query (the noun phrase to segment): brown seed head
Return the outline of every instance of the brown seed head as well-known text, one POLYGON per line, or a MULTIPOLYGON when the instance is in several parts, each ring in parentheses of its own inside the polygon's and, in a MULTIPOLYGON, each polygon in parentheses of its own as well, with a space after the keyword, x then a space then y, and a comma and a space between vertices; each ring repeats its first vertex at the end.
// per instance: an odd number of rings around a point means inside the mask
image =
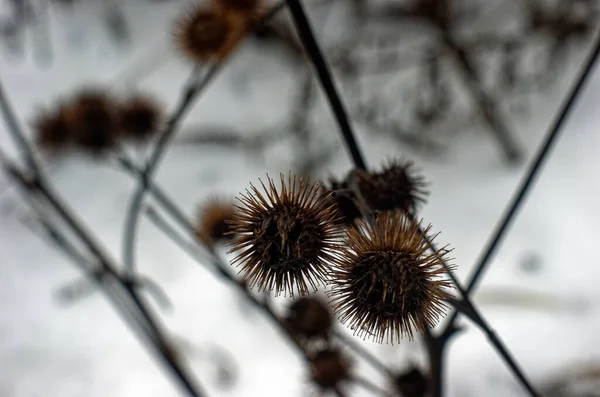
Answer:
POLYGON ((68 126, 74 142, 80 148, 95 154, 100 154, 113 147, 116 142, 118 126, 116 108, 109 97, 98 91, 88 90, 82 92, 66 105, 64 111, 64 119, 68 126))
POLYGON ((275 291, 275 296, 287 291, 292 297, 296 289, 302 296, 309 292, 309 285, 316 290, 318 284, 326 280, 329 266, 337 263, 339 259, 341 233, 334 223, 336 218, 335 208, 328 203, 328 196, 322 192, 318 183, 309 184, 302 179, 293 178, 289 175, 287 184, 282 173, 280 190, 276 188, 273 180, 267 176, 269 183, 268 189, 261 181, 264 194, 251 184, 251 191, 246 190, 246 195, 241 195, 239 207, 232 224, 232 230, 240 236, 231 242, 232 248, 230 252, 239 252, 233 263, 241 266, 241 270, 250 287, 258 286, 258 290, 275 291))
POLYGON ((334 271, 332 283, 333 287, 330 293, 335 313, 340 314, 340 320, 348 325, 360 336, 371 336, 380 343, 385 339, 393 344, 406 334, 412 340, 413 329, 423 332, 426 328, 432 328, 445 311, 446 305, 443 300, 449 295, 442 288, 451 287, 451 283, 441 277, 447 272, 442 265, 448 252, 445 248, 432 253, 428 253, 429 244, 423 235, 430 231, 430 226, 421 234, 419 225, 400 211, 383 213, 376 217, 371 226, 362 219, 348 231, 347 248, 340 270, 334 271))
POLYGON ((379 172, 368 173, 364 171, 356 172, 358 186, 363 197, 371 209, 375 211, 385 211, 399 209, 414 214, 419 204, 424 202, 428 192, 424 189, 427 185, 422 176, 416 175, 412 162, 407 161, 391 161, 379 172))
POLYGON ((327 339, 332 325, 332 317, 329 308, 322 302, 318 299, 309 297, 303 297, 293 302, 288 308, 288 313, 284 320, 289 330, 298 337, 309 340, 315 338, 322 338, 327 339))
POLYGON ((124 102, 119 108, 119 120, 120 132, 123 137, 127 139, 131 139, 140 142, 148 140, 159 131, 162 119, 162 107, 151 98, 143 96, 136 96, 124 102))
POLYGON ((331 192, 330 200, 336 207, 340 215, 339 219, 340 223, 347 225, 352 225, 354 221, 362 216, 360 210, 356 204, 353 193, 350 191, 347 183, 338 181, 333 178, 330 178, 328 187, 323 187, 329 192, 331 192))
POLYGON ((235 43, 239 38, 239 30, 243 30, 231 18, 221 11, 213 7, 197 6, 186 13, 178 20, 176 25, 175 36, 178 46, 185 56, 195 62, 220 61, 226 57, 232 49, 235 43))
POLYGON ((234 219, 234 207, 232 203, 216 199, 214 199, 207 202, 201 207, 199 221, 196 230, 196 234, 199 239, 209 246, 213 246, 217 242, 223 240, 229 240, 234 237, 228 233, 231 231, 229 223, 234 219))
POLYGON ((311 360, 312 377, 312 381, 322 389, 332 389, 338 386, 342 382, 351 379, 351 364, 348 359, 343 356, 339 350, 333 349, 325 349, 316 353, 311 360))
POLYGON ((67 148, 71 142, 72 135, 64 115, 64 109, 61 107, 53 113, 44 112, 39 114, 38 118, 34 122, 33 127, 36 132, 36 136, 37 144, 45 150, 54 151, 67 148))
POLYGON ((418 367, 411 367, 406 371, 393 377, 394 389, 403 397, 425 397, 429 389, 428 380, 418 367))

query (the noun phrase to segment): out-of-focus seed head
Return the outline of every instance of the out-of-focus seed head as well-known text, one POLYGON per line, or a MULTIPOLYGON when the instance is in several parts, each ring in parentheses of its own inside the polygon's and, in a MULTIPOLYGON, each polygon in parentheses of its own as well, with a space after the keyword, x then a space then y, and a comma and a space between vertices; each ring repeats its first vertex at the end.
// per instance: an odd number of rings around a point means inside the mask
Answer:
POLYGON ((140 142, 146 141, 159 132, 162 120, 162 107, 150 97, 142 96, 135 96, 122 103, 119 108, 119 123, 121 135, 125 138, 140 142))
POLYGON ((84 150, 96 154, 100 154, 114 147, 117 140, 118 125, 116 108, 110 98, 102 92, 94 90, 87 90, 80 93, 64 107, 64 119, 68 126, 75 145, 84 150))
POLYGON ((372 172, 360 171, 355 174, 357 179, 358 187, 364 199, 371 209, 375 211, 385 211, 399 209, 414 214, 420 204, 425 202, 428 192, 424 189, 428 186, 423 177, 417 174, 412 163, 408 161, 391 161, 379 172, 372 172))
POLYGON ((269 183, 268 188, 261 182, 264 193, 254 186, 238 199, 240 203, 231 228, 239 236, 231 242, 232 248, 229 252, 238 252, 237 256, 232 263, 241 266, 241 270, 250 287, 258 286, 259 291, 275 291, 275 295, 288 292, 292 297, 295 290, 301 295, 309 294, 309 286, 316 290, 318 284, 324 283, 328 276, 330 266, 335 266, 339 260, 341 231, 336 226, 336 210, 328 201, 328 196, 322 190, 317 182, 309 184, 304 179, 288 176, 287 184, 282 173, 281 178, 281 188, 277 189, 273 180, 267 176, 269 183))
POLYGON ((72 140, 72 135, 64 115, 64 109, 61 107, 54 112, 41 112, 36 119, 33 124, 34 131, 36 132, 36 142, 42 149, 50 151, 56 151, 66 149, 70 144, 72 140))
POLYGON ((311 359, 312 380, 317 386, 323 390, 337 388, 340 384, 340 383, 351 379, 351 364, 349 360, 341 354, 340 350, 328 348, 317 352, 311 359))
POLYGON ((393 377, 393 387, 399 394, 397 395, 404 397, 425 397, 429 389, 428 380, 418 367, 412 367, 407 370, 393 377))
POLYGON ((360 336, 372 336, 379 344, 385 340, 393 343, 405 335, 412 339, 414 329, 423 332, 427 328, 433 327, 444 313, 447 306, 444 300, 449 296, 444 289, 453 285, 443 277, 447 272, 443 264, 449 251, 443 248, 435 252, 428 253, 429 244, 424 236, 430 231, 430 226, 421 232, 420 225, 400 211, 379 214, 371 225, 362 219, 348 231, 347 248, 340 268, 334 271, 332 278, 333 287, 330 294, 335 312, 340 315, 340 320, 348 325, 360 336))
POLYGON ((327 191, 331 193, 330 200, 336 207, 340 215, 339 219, 342 224, 348 225, 352 225, 356 219, 360 219, 362 215, 360 210, 356 204, 354 194, 350 191, 347 183, 338 181, 331 177, 329 181, 329 186, 323 186, 327 191))
POLYGON ((201 6, 196 6, 185 13, 176 23, 175 36, 178 47, 186 57, 195 62, 220 61, 226 57, 233 47, 232 39, 233 41, 236 31, 241 28, 236 26, 235 22, 224 13, 214 7, 201 6))
POLYGON ((233 204, 227 201, 218 199, 212 199, 203 205, 200 210, 199 222, 196 228, 196 236, 207 245, 212 247, 216 242, 230 240, 234 237, 230 233, 231 229, 229 223, 233 221, 234 217, 234 208, 233 204))
POLYGON ((327 339, 332 326, 332 315, 325 303, 318 299, 310 297, 303 297, 291 303, 288 308, 286 317, 284 318, 284 322, 289 330, 296 336, 303 339, 310 340, 314 338, 320 338, 327 339))

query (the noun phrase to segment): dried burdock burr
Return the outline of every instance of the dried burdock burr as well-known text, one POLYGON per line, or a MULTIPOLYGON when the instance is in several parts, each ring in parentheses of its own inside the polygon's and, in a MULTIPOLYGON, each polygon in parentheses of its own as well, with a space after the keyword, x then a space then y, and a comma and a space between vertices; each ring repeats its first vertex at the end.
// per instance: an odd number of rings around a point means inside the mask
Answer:
POLYGON ((425 397, 429 388, 428 383, 429 381, 419 368, 413 366, 405 371, 394 376, 393 379, 393 387, 399 394, 397 395, 404 397, 425 397))
POLYGON ((119 107, 119 121, 120 133, 123 138, 139 142, 144 142, 151 138, 159 132, 163 118, 162 107, 158 102, 148 96, 137 95, 123 102, 119 107))
POLYGON ((234 236, 229 232, 231 231, 229 223, 234 219, 234 208, 233 203, 219 199, 211 199, 201 206, 200 211, 199 221, 196 227, 196 236, 207 245, 210 247, 214 246, 216 242, 231 240, 234 236))
POLYGON ((409 161, 391 161, 383 167, 380 172, 357 171, 354 175, 360 192, 370 209, 377 211, 385 211, 399 209, 414 214, 417 209, 419 204, 424 202, 428 193, 425 189, 427 185, 422 176, 418 175, 415 171, 413 164, 409 161))
POLYGON ((117 141, 118 124, 117 115, 117 109, 111 98, 110 98, 101 91, 89 89, 81 92, 64 107, 64 119, 68 126, 73 141, 75 145, 84 150, 95 154, 99 154, 103 153, 107 150, 113 148, 117 141))
POLYGON ((195 62, 221 61, 229 54, 241 37, 246 27, 239 24, 236 20, 217 8, 200 5, 196 5, 188 10, 177 20, 175 32, 175 39, 178 47, 186 57, 195 62))
POLYGON ((60 107, 54 112, 40 112, 33 123, 33 128, 36 134, 36 142, 42 149, 50 151, 55 151, 67 148, 72 141, 72 135, 64 115, 64 109, 60 107))
POLYGON ((281 188, 277 189, 273 180, 268 177, 268 189, 261 180, 264 193, 254 186, 239 198, 240 203, 232 223, 232 230, 239 235, 231 242, 232 248, 229 252, 238 253, 232 263, 241 267, 241 271, 250 288, 257 286, 259 291, 275 291, 275 295, 288 293, 293 296, 295 290, 301 295, 309 294, 309 286, 316 290, 318 285, 324 283, 327 278, 330 267, 338 264, 341 247, 341 232, 336 225, 336 210, 329 202, 319 183, 308 183, 305 179, 288 176, 287 181, 281 173, 281 188))
POLYGON ((303 297, 291 303, 288 307, 286 316, 284 322, 289 331, 295 336, 302 339, 310 340, 316 338, 321 338, 327 340, 333 323, 332 319, 332 315, 327 305, 319 299, 311 297, 303 297))
POLYGON ((347 182, 339 181, 333 178, 329 178, 329 186, 323 186, 327 191, 331 193, 330 200, 336 207, 340 216, 339 217, 339 221, 343 224, 348 225, 352 225, 355 220, 361 218, 362 215, 360 210, 356 203, 354 193, 349 188, 347 182))
POLYGON ((329 294, 332 298, 332 304, 341 321, 351 327, 357 335, 364 337, 369 336, 380 343, 385 340, 393 344, 405 335, 412 339, 414 329, 422 333, 427 328, 433 327, 444 313, 447 306, 445 300, 448 296, 445 288, 452 286, 451 282, 443 277, 448 273, 443 264, 449 251, 443 248, 435 252, 428 252, 430 245, 425 237, 430 229, 430 225, 422 232, 419 224, 400 211, 378 214, 371 224, 362 219, 348 230, 347 247, 340 266, 332 275, 332 289, 329 294))
POLYGON ((332 389, 336 388, 343 382, 351 379, 351 363, 339 350, 328 348, 318 351, 311 359, 311 365, 312 375, 311 379, 317 386, 323 390, 332 389))

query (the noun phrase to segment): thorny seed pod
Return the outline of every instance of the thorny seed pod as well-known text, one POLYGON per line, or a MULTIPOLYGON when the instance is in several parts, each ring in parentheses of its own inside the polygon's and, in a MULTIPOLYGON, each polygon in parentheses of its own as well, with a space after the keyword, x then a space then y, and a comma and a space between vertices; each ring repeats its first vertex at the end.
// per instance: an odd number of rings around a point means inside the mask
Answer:
POLYGON ((196 236, 202 241, 209 246, 213 246, 217 242, 221 240, 229 240, 233 237, 230 233, 230 227, 229 223, 234 219, 234 207, 232 203, 227 202, 217 199, 213 199, 204 204, 201 208, 200 213, 199 222, 196 228, 196 236))
POLYGON ((340 315, 340 320, 348 325, 360 336, 371 335, 377 342, 382 343, 384 339, 393 343, 405 335, 412 339, 414 327, 421 332, 433 326, 444 313, 446 306, 444 299, 449 296, 443 289, 452 285, 448 280, 442 278, 447 272, 443 264, 449 251, 444 248, 428 254, 429 244, 425 236, 429 232, 431 225, 421 232, 420 225, 400 211, 382 213, 370 224, 363 220, 357 222, 357 226, 348 229, 347 248, 340 268, 333 272, 331 297, 334 311, 340 315))
POLYGON ((312 381, 322 389, 332 389, 338 387, 341 382, 351 379, 351 364, 347 358, 343 356, 339 350, 330 348, 318 351, 311 359, 312 381))
POLYGON ((146 141, 159 131, 162 118, 162 109, 160 105, 151 98, 144 96, 135 96, 124 102, 119 108, 119 120, 120 132, 123 137, 127 139, 131 139, 140 142, 146 141))
POLYGON ((178 46, 185 56, 194 62, 221 61, 230 53, 237 41, 241 38, 241 34, 245 27, 241 26, 226 14, 213 7, 206 7, 201 5, 194 8, 189 11, 177 21, 175 32, 175 38, 178 46))
POLYGON ((71 143, 72 135, 64 116, 64 110, 61 106, 55 113, 41 113, 33 123, 33 127, 36 132, 36 140, 38 145, 44 149, 51 151, 54 151, 66 148, 71 143))
POLYGON ((379 172, 369 173, 365 171, 357 171, 355 175, 357 179, 358 187, 364 199, 370 208, 375 211, 384 211, 398 209, 414 214, 419 204, 424 202, 428 193, 425 189, 427 184, 422 177, 416 174, 412 163, 408 161, 391 161, 379 172))
POLYGON ((251 190, 237 199, 241 202, 232 224, 232 230, 239 235, 231 244, 232 248, 230 252, 239 252, 233 263, 241 266, 241 272, 251 288, 258 286, 259 291, 275 291, 275 295, 288 292, 292 297, 295 289, 302 295, 308 294, 310 285, 315 291, 318 285, 326 280, 330 264, 334 265, 339 261, 340 241, 341 233, 335 224, 336 216, 336 209, 328 203, 328 197, 320 188, 319 182, 308 184, 304 179, 288 176, 287 184, 281 173, 281 187, 278 192, 272 179, 267 176, 269 183, 268 189, 261 180, 264 194, 251 184, 251 190))
POLYGON ((99 154, 111 148, 115 145, 117 136, 117 117, 116 108, 109 97, 99 91, 88 90, 80 93, 70 102, 65 107, 64 114, 65 120, 73 137, 74 143, 81 148, 95 154, 99 154))
POLYGON ((332 316, 328 307, 318 299, 310 297, 303 297, 291 303, 288 308, 287 315, 284 319, 284 322, 291 333, 298 337, 307 339, 318 338, 328 339, 328 335, 332 325, 332 316))
POLYGON ((354 194, 350 191, 347 183, 338 181, 333 178, 330 178, 328 187, 324 186, 325 189, 331 192, 330 200, 336 207, 340 215, 339 219, 341 224, 352 225, 354 221, 362 216, 361 212, 356 203, 354 198, 354 194))
POLYGON ((428 390, 428 380, 422 372, 418 368, 413 366, 406 371, 393 377, 394 389, 398 391, 400 396, 405 397, 425 397, 428 390))

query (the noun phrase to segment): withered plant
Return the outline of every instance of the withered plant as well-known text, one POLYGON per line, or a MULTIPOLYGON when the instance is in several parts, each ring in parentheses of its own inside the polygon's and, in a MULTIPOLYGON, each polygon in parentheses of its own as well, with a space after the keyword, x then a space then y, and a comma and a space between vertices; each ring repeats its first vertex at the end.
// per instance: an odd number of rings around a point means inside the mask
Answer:
MULTIPOLYGON (((253 0, 214 0, 194 7, 177 24, 176 45, 196 65, 172 114, 164 120, 159 105, 146 97, 122 100, 98 89, 83 91, 39 114, 33 124, 39 146, 54 151, 67 148, 97 155, 116 163, 138 183, 131 199, 124 226, 122 262, 116 261, 52 187, 12 108, 4 89, 0 85, 0 109, 9 133, 22 152, 22 164, 0 149, 0 163, 27 199, 45 237, 79 266, 86 278, 103 292, 121 316, 166 368, 185 394, 196 397, 207 395, 152 306, 141 297, 142 290, 150 292, 160 301, 166 300, 158 284, 142 275, 134 257, 139 219, 143 213, 171 239, 222 280, 237 289, 242 299, 267 317, 305 361, 308 378, 319 391, 347 396, 347 383, 362 387, 374 394, 419 397, 444 395, 444 348, 459 329, 455 320, 460 314, 473 322, 484 334, 525 391, 532 396, 541 396, 475 305, 470 296, 527 195, 600 53, 598 40, 510 204, 490 238, 467 284, 459 283, 449 260, 447 247, 437 248, 428 226, 423 228, 418 212, 426 197, 426 181, 407 161, 393 160, 378 171, 369 169, 355 138, 353 125, 301 1, 288 0, 273 6, 253 0), (282 10, 288 8, 303 55, 313 68, 354 166, 343 181, 310 182, 299 174, 281 175, 279 187, 272 179, 239 195, 237 206, 213 202, 204 206, 199 222, 192 222, 164 189, 154 179, 159 163, 188 110, 242 40, 260 29, 282 10), (426 368, 412 367, 404 371, 395 371, 361 346, 362 342, 341 332, 331 310, 361 338, 398 343, 418 335, 428 352, 429 364, 426 368), (134 162, 123 149, 131 139, 146 144, 150 152, 145 163, 134 162), (290 303, 285 314, 276 313, 269 297, 257 296, 256 291, 300 297, 290 303), (360 359, 370 364, 387 379, 379 385, 361 375, 355 364, 360 359), (332 308, 320 300, 307 295, 325 284, 332 308), (216 249, 226 239, 235 258, 229 264, 216 249), (450 319, 439 333, 433 330, 449 308, 454 308, 450 319), (142 205, 147 194, 154 197, 156 208, 142 205), (232 274, 236 264, 241 268, 240 278, 232 274)), ((510 139, 498 128, 495 108, 482 87, 464 47, 451 33, 453 22, 448 0, 418 0, 387 13, 395 18, 407 16, 424 19, 439 29, 442 41, 466 72, 484 116, 505 146, 510 139)), ((534 28, 558 24, 563 30, 580 32, 586 29, 563 26, 569 23, 536 14, 534 28)), ((355 15, 362 16, 369 10, 368 2, 356 0, 355 15)), ((307 126, 300 117, 297 123, 298 139, 306 141, 307 126)), ((518 153, 508 143, 508 158, 518 153)), ((561 44, 570 35, 562 33, 561 44)))

